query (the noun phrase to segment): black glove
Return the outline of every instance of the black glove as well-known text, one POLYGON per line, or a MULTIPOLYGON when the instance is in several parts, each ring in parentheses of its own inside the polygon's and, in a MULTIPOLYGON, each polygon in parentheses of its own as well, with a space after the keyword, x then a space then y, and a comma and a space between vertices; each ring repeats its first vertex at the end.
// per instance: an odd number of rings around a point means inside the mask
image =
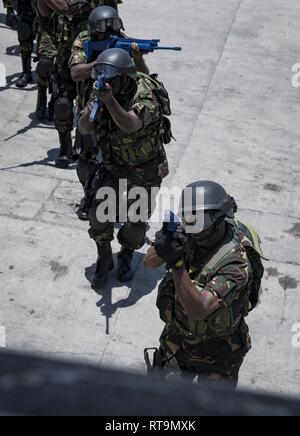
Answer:
POLYGON ((156 234, 156 239, 154 245, 156 251, 159 257, 163 259, 167 263, 168 267, 172 268, 179 262, 182 260, 181 266, 185 265, 184 264, 184 257, 186 249, 186 245, 188 241, 188 239, 182 226, 179 226, 176 232, 170 234, 162 230, 156 234))

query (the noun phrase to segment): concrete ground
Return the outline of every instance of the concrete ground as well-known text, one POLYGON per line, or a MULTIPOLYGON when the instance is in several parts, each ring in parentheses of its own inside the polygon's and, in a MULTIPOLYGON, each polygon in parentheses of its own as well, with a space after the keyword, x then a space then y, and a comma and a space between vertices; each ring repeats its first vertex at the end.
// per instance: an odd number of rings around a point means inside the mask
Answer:
MULTIPOLYGON (((236 198, 240 207, 239 217, 256 226, 262 237, 265 256, 271 260, 267 263, 260 306, 248 318, 253 340, 253 349, 246 359, 241 374, 240 387, 299 395, 300 383, 300 348, 292 347, 293 329, 300 320, 300 239, 299 164, 300 120, 299 89, 291 87, 291 67, 300 60, 300 5, 298 0, 186 0, 126 0, 120 8, 128 34, 146 38, 160 37, 163 43, 183 46, 182 53, 162 52, 147 56, 151 70, 159 72, 172 97, 174 137, 178 140, 167 147, 171 173, 164 186, 181 186, 198 179, 211 179, 222 183, 236 198)), ((163 275, 163 269, 153 273, 145 270, 142 263, 146 246, 134 257, 135 276, 131 286, 120 286, 113 273, 105 289, 97 293, 91 290, 89 281, 96 257, 95 248, 87 233, 87 224, 78 221, 73 208, 82 195, 74 168, 66 171, 55 169, 53 163, 57 147, 57 136, 52 124, 37 124, 34 117, 36 84, 22 90, 16 89, 14 82, 20 69, 16 33, 4 25, 4 11, 1 6, 0 42, 0 61, 6 68, 7 85, 0 89, 0 184, 0 269, 1 291, 0 324, 5 327, 8 348, 67 358, 74 358, 131 370, 143 371, 143 348, 157 344, 162 326, 155 305, 157 284, 163 275)), ((150 238, 155 230, 155 226, 150 229, 150 238)), ((119 251, 116 242, 113 251, 119 251)))

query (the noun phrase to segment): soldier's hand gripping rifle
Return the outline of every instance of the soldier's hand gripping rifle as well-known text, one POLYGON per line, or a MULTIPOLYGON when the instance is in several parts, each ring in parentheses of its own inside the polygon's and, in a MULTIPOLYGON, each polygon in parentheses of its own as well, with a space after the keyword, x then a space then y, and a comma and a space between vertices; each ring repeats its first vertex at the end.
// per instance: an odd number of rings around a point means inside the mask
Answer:
POLYGON ((111 48, 118 48, 122 49, 126 51, 130 54, 132 53, 132 44, 136 43, 141 53, 147 53, 152 52, 158 50, 164 50, 181 51, 183 47, 165 46, 159 46, 160 39, 145 40, 143 39, 125 38, 121 38, 117 36, 112 36, 106 40, 96 41, 87 40, 84 45, 86 57, 88 62, 89 62, 94 58, 95 54, 101 53, 105 50, 111 48))
MULTIPOLYGON (((102 102, 96 97, 94 97, 94 103, 92 111, 90 115, 90 121, 94 122, 95 121, 98 110, 102 107, 102 102)), ((97 80, 95 84, 97 90, 105 90, 106 88, 106 77, 104 73, 102 71, 98 76, 97 80)))
POLYGON ((163 358, 158 348, 146 348, 144 351, 144 359, 146 364, 147 370, 147 375, 151 375, 157 373, 162 373, 164 370, 166 362, 163 358), (153 354, 152 363, 150 358, 149 351, 154 353, 153 354))

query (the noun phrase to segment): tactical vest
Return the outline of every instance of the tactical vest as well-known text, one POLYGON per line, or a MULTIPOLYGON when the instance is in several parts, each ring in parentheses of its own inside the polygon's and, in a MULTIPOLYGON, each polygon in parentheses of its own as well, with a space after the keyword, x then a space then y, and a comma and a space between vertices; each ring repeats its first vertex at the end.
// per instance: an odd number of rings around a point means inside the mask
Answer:
MULTIPOLYGON (((244 332, 248 329, 244 319, 255 306, 258 300, 258 295, 264 270, 261 261, 262 256, 259 238, 256 232, 251 226, 247 226, 237 221, 228 220, 228 223, 231 227, 230 237, 217 251, 213 253, 204 262, 199 271, 196 271, 193 281, 202 289, 216 276, 221 269, 228 265, 234 263, 234 258, 233 253, 236 248, 241 252, 246 252, 249 263, 250 280, 244 293, 238 297, 233 293, 228 294, 223 300, 221 307, 216 311, 205 319, 200 321, 191 321, 186 315, 176 294, 175 285, 173 280, 172 273, 169 272, 159 287, 157 305, 160 311, 161 319, 166 323, 175 325, 177 330, 182 337, 199 337, 204 340, 220 337, 228 337, 239 331, 244 332)), ((242 260, 237 253, 237 261, 242 260)), ((188 262, 189 253, 188 251, 186 261, 188 262)))
MULTIPOLYGON (((161 124, 163 122, 161 117, 155 122, 133 134, 128 135, 121 131, 110 118, 105 122, 98 125, 96 130, 97 142, 100 145, 105 166, 119 177, 126 178, 139 185, 140 181, 146 182, 159 177, 159 167, 166 162, 166 155, 163 143, 161 124)), ((142 75, 138 74, 138 89, 129 107, 133 105, 138 101, 143 98, 143 93, 147 97, 149 90, 142 75), (145 92, 145 85, 147 90, 145 92)))

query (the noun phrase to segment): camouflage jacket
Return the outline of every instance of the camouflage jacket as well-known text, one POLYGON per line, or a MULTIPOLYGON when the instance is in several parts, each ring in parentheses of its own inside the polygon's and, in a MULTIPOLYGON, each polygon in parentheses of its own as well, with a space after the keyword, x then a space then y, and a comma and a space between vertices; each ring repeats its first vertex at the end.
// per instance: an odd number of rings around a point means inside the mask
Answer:
POLYGON ((126 111, 133 110, 143 123, 143 128, 133 134, 126 134, 120 129, 116 125, 108 112, 105 108, 101 110, 98 117, 98 121, 95 125, 95 130, 98 146, 102 153, 104 163, 107 169, 120 178, 124 178, 128 179, 128 183, 139 186, 143 186, 148 183, 157 186, 160 182, 165 173, 167 165, 167 160, 165 151, 161 136, 161 124, 162 120, 158 102, 156 98, 153 94, 144 76, 138 76, 137 83, 137 90, 133 98, 122 105, 126 111))
POLYGON ((54 11, 50 16, 46 17, 42 17, 39 13, 37 6, 37 0, 32 0, 31 2, 33 10, 35 11, 35 20, 34 24, 36 35, 37 33, 38 53, 41 39, 43 39, 42 44, 42 49, 43 53, 51 52, 51 57, 55 57, 53 51, 57 51, 58 44, 61 40, 61 30, 59 26, 58 16, 54 11))
MULTIPOLYGON (((212 255, 206 256, 196 244, 191 244, 186 258, 191 279, 199 292, 207 291, 211 293, 217 298, 221 305, 219 309, 204 320, 200 321, 191 321, 178 298, 171 271, 167 275, 159 287, 157 303, 161 318, 166 324, 164 346, 171 354, 176 352, 184 343, 187 348, 193 346, 200 346, 210 350, 210 344, 217 348, 228 349, 228 352, 236 351, 240 348, 250 348, 250 339, 247 326, 244 319, 248 314, 249 308, 249 291, 248 287, 251 276, 251 266, 245 248, 237 241, 226 255, 226 260, 221 268, 204 284, 201 278, 201 274, 212 255)), ((228 225, 227 238, 235 237, 232 228, 228 225)), ((219 353, 216 348, 211 353, 219 353)))

